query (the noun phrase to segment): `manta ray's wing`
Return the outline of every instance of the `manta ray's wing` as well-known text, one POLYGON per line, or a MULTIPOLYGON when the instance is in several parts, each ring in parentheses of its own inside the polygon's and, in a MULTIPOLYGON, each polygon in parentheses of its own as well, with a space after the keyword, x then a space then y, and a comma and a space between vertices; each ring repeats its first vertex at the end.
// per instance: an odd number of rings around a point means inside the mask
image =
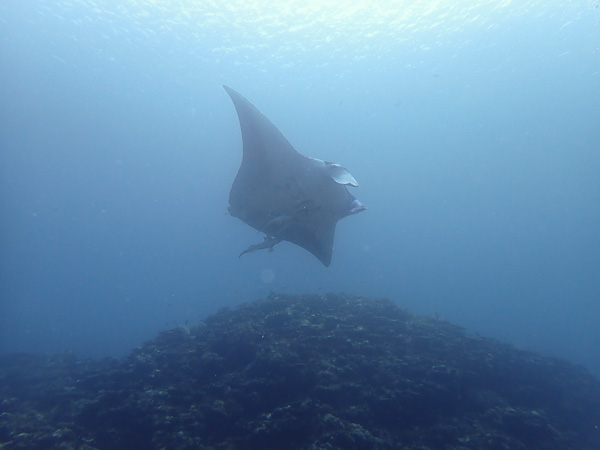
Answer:
POLYGON ((336 222, 345 216, 364 210, 364 206, 347 191, 345 184, 357 185, 355 179, 339 165, 306 157, 297 152, 275 126, 247 100, 231 88, 224 86, 234 103, 240 122, 243 144, 243 156, 240 168, 231 188, 229 199, 229 213, 254 228, 270 236, 297 244, 313 254, 326 266, 330 265, 336 222))

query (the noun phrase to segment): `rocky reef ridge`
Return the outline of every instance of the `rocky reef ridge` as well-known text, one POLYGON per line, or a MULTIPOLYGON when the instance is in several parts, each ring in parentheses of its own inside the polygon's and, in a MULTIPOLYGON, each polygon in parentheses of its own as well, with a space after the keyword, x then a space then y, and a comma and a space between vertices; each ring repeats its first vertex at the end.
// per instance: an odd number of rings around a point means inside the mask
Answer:
POLYGON ((222 310, 194 327, 172 329, 143 344, 123 359, 80 360, 72 356, 8 355, 0 357, 0 448, 127 449, 135 448, 320 449, 536 449, 600 449, 600 382, 584 369, 566 362, 517 349, 490 339, 467 335, 463 329, 440 320, 412 315, 387 300, 340 295, 272 296, 265 299, 222 310))

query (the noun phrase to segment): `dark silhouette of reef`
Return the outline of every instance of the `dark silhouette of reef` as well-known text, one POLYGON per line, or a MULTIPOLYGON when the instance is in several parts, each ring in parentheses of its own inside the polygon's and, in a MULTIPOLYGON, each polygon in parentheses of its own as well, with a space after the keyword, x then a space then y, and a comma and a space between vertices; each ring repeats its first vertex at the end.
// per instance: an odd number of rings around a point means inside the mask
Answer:
POLYGON ((168 330, 122 359, 79 360, 71 355, 52 356, 14 355, 0 357, 0 448, 149 449, 153 448, 280 449, 600 449, 600 382, 581 367, 502 344, 490 339, 466 335, 462 329, 440 320, 412 315, 384 299, 370 299, 340 295, 287 296, 273 295, 266 299, 246 304, 232 310, 222 310, 194 327, 168 330))

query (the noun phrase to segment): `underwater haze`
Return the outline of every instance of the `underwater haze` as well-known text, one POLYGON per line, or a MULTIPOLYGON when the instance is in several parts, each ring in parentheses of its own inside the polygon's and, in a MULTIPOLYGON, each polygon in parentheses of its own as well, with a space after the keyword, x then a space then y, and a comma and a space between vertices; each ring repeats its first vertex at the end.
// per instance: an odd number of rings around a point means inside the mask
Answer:
POLYGON ((339 292, 389 299, 413 312, 436 315, 480 334, 579 363, 600 376, 600 26, 600 2, 591 0, 355 1, 188 1, 4 0, 0 7, 0 352, 73 352, 82 357, 121 356, 164 329, 196 322, 219 309, 266 296, 272 291, 285 294, 339 292), (233 87, 261 110, 301 154, 339 163, 356 177, 360 187, 348 189, 369 208, 338 223, 331 266, 327 269, 307 251, 284 241, 273 250, 237 256, 262 235, 227 213, 229 191, 242 159, 239 118, 222 84, 233 87))

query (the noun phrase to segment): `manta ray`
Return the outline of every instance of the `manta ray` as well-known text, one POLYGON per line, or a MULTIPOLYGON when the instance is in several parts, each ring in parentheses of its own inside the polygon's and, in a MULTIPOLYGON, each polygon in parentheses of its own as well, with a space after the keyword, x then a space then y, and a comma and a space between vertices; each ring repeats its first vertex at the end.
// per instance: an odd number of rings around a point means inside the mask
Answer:
POLYGON ((235 106, 240 123, 243 145, 242 162, 229 194, 229 213, 265 235, 264 241, 251 246, 239 255, 262 249, 272 251, 274 246, 283 240, 294 243, 314 255, 327 268, 331 262, 336 224, 341 218, 366 210, 365 206, 350 194, 346 186, 359 186, 354 177, 339 164, 305 156, 297 152, 272 122, 244 97, 230 87, 224 86, 235 106))

